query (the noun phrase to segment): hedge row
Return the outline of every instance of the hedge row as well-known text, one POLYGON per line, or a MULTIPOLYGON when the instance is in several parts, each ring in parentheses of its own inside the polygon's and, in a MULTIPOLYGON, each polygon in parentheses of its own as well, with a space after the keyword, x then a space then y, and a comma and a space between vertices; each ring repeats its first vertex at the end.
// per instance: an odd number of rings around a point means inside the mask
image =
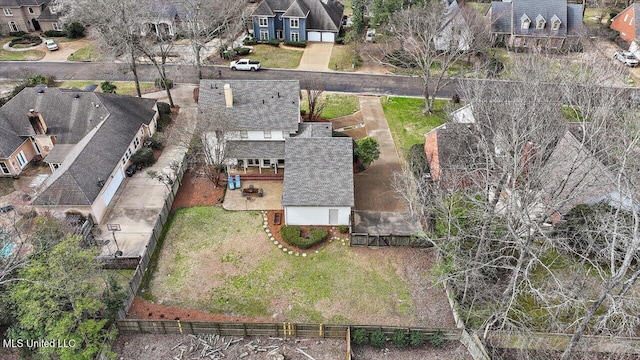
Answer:
POLYGON ((290 245, 297 247, 301 249, 307 249, 325 240, 328 234, 328 231, 324 229, 312 228, 310 231, 310 238, 305 238, 301 237, 300 231, 300 227, 298 226, 285 225, 280 228, 280 232, 282 237, 284 241, 290 245))

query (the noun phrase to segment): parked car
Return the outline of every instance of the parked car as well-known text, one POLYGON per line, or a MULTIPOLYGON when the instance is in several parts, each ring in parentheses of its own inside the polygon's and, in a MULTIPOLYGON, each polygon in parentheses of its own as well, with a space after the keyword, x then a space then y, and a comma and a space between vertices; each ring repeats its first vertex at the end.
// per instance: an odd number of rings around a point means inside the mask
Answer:
POLYGON ((376 30, 374 29, 368 29, 366 33, 365 40, 367 42, 374 42, 375 34, 376 34, 376 30))
POLYGON ((639 62, 637 58, 636 58, 634 54, 628 51, 619 50, 615 52, 614 53, 614 57, 625 65, 633 67, 638 66, 639 62))
POLYGON ((231 70, 245 70, 256 71, 260 69, 260 63, 259 61, 255 61, 248 59, 241 59, 239 60, 230 62, 230 66, 231 70))
POLYGON ((47 48, 52 51, 60 49, 59 48, 57 44, 54 40, 50 39, 46 39, 44 43, 47 48))
POLYGON ((7 206, 0 207, 0 213, 6 213, 10 211, 14 210, 14 206, 10 205, 5 205, 7 206))
POLYGON ((137 165, 135 164, 131 164, 125 171, 127 176, 130 177, 131 177, 136 173, 137 169, 137 165))

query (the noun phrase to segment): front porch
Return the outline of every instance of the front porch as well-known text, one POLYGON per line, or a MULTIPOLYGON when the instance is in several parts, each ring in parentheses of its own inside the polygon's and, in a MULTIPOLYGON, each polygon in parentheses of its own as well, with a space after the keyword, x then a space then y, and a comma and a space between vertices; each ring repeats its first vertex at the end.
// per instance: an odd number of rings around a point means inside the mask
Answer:
POLYGON ((253 175, 266 174, 273 174, 284 175, 284 159, 237 159, 235 165, 227 165, 227 173, 232 175, 239 174, 253 175))

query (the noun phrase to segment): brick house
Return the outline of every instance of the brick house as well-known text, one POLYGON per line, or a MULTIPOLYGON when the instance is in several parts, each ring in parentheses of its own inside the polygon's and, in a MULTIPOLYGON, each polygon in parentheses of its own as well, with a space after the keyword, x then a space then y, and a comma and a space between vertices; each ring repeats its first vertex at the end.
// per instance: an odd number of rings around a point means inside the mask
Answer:
POLYGON ((59 22, 59 16, 52 4, 53 0, 0 0, 0 29, 2 33, 22 31, 29 32, 34 32, 52 30, 62 30, 62 26, 59 22))
POLYGON ((640 31, 638 31, 640 11, 640 3, 634 3, 629 6, 613 18, 611 24, 611 28, 619 32, 621 38, 626 41, 631 42, 637 39, 637 35, 639 35, 640 31))

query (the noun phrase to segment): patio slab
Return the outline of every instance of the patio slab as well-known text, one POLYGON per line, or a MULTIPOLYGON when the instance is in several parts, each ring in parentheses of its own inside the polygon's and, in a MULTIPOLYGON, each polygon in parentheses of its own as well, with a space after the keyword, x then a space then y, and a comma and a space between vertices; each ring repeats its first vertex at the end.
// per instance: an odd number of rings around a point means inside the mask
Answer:
POLYGON ((223 208, 227 210, 282 210, 283 180, 243 180, 241 184, 243 189, 250 186, 248 185, 253 185, 254 187, 263 189, 264 197, 251 197, 248 199, 242 196, 242 193, 240 189, 232 190, 226 190, 223 208))

